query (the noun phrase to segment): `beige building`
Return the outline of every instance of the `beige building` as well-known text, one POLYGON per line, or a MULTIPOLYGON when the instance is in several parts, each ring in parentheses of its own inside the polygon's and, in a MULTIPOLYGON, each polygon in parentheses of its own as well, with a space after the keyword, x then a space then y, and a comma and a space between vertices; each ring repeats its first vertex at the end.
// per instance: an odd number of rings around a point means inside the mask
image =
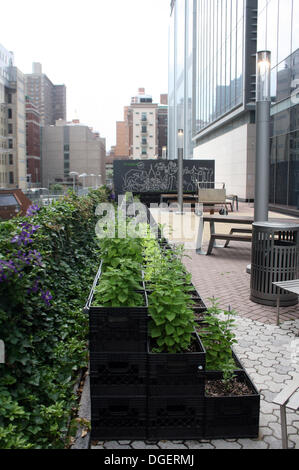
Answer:
POLYGON ((0 188, 6 189, 17 188, 24 190, 27 188, 26 149, 26 128, 25 123, 26 119, 25 106, 25 86, 24 75, 13 64, 13 53, 7 51, 4 47, 0 45, 0 188))
POLYGON ((151 95, 145 95, 145 91, 142 87, 138 92, 137 96, 132 98, 129 110, 130 117, 129 118, 129 123, 131 120, 131 142, 130 155, 134 159, 153 159, 158 157, 158 135, 157 128, 158 114, 157 116, 158 105, 153 103, 151 95))
POLYGON ((62 120, 58 120, 55 126, 45 126, 42 130, 42 176, 43 186, 48 187, 52 184, 58 183, 71 184, 74 178, 69 173, 74 172, 78 173, 76 179, 78 184, 95 187, 105 183, 106 177, 105 163, 106 149, 106 140, 102 138, 90 128, 75 121, 68 123, 62 120), (79 175, 85 175, 80 178, 79 175))
POLYGON ((151 96, 145 94, 145 89, 139 88, 137 96, 132 97, 130 106, 124 107, 124 121, 118 121, 116 124, 116 134, 117 140, 115 150, 115 158, 150 159, 158 158, 158 104, 154 104, 151 96))

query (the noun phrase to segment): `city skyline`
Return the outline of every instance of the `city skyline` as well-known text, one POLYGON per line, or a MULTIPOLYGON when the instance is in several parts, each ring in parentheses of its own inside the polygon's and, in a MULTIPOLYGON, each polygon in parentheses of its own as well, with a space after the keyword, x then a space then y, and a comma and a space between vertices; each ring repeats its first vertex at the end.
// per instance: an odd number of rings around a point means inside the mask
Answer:
MULTIPOLYGON (((25 74, 32 73, 32 62, 41 62, 43 71, 54 84, 66 84, 67 94, 67 120, 78 119, 84 124, 91 127, 105 138, 107 143, 107 150, 116 143, 116 121, 122 119, 123 107, 136 92, 139 87, 144 87, 153 97, 154 102, 159 102, 160 94, 168 92, 168 22, 170 11, 169 0, 152 0, 149 9, 149 3, 144 0, 131 0, 127 2, 120 0, 112 0, 108 2, 88 0, 84 3, 84 11, 81 3, 55 0, 45 9, 45 2, 29 0, 25 3, 17 0, 18 15, 16 15, 14 29, 9 23, 1 25, 0 43, 7 49, 14 53, 15 65, 25 74)), ((3 18, 11 13, 7 3, 2 8, 3 18)))

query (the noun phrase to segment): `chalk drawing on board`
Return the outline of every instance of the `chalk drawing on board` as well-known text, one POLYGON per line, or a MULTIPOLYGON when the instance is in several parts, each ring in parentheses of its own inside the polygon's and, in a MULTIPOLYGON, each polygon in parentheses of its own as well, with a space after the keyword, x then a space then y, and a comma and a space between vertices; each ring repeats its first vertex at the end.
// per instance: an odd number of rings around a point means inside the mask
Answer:
MULTIPOLYGON (((144 162, 139 162, 135 168, 130 170, 124 174, 122 178, 123 186, 123 191, 144 193, 147 192, 151 193, 160 192, 173 192, 177 190, 177 179, 178 165, 176 161, 170 161, 166 162, 154 162, 147 168, 144 162)), ((189 166, 184 167, 183 175, 184 181, 184 190, 188 192, 197 192, 196 182, 202 182, 213 181, 214 175, 213 169, 205 167, 200 167, 195 164, 193 166, 189 166)))

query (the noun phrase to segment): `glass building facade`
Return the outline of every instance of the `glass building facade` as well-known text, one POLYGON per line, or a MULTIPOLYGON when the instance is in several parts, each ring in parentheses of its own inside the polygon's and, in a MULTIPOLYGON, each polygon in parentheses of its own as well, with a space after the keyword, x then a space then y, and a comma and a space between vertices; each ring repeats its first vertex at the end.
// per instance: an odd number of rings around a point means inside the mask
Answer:
POLYGON ((199 132, 217 119, 243 103, 244 65, 243 45, 244 29, 244 0, 231 0, 227 1, 211 0, 197 0, 197 42, 199 46, 197 52, 197 88, 198 92, 196 107, 196 131, 199 132))
POLYGON ((193 138, 220 118, 240 106, 255 100, 255 59, 251 54, 256 52, 256 42, 251 40, 256 30, 256 21, 246 21, 252 12, 256 19, 257 0, 173 0, 171 6, 171 14, 169 32, 169 138, 168 145, 170 158, 176 158, 177 153, 176 138, 177 129, 184 129, 185 138, 184 152, 185 158, 192 158, 194 145, 193 138))
POLYGON ((215 158, 216 178, 220 181, 225 181, 230 192, 239 195, 240 199, 254 200, 255 162, 255 144, 256 50, 270 50, 272 57, 271 92, 271 128, 270 203, 287 207, 299 207, 299 0, 172 0, 169 34, 169 121, 168 142, 169 158, 177 158, 177 129, 184 128, 184 158, 215 158))
POLYGON ((272 71, 271 76, 271 97, 272 103, 271 116, 271 177, 270 202, 280 206, 299 207, 299 74, 299 0, 259 0, 258 37, 258 50, 271 50, 272 71))
POLYGON ((194 56, 193 52, 194 42, 194 27, 196 0, 172 0, 169 33, 169 88, 168 92, 169 120, 168 143, 168 154, 170 159, 177 159, 177 129, 184 129, 184 140, 185 158, 192 158, 193 154, 193 145, 192 140, 194 119, 193 118, 193 104, 192 99, 193 95, 194 73, 194 56))

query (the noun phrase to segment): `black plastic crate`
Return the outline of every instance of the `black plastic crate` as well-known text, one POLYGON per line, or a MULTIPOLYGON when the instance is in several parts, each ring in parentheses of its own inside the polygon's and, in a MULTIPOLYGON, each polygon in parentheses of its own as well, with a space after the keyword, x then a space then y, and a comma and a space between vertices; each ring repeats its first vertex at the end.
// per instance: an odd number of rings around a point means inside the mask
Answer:
POLYGON ((89 317, 89 345, 90 351, 100 352, 101 351, 114 352, 118 351, 127 352, 136 352, 145 353, 147 348, 147 339, 148 311, 147 307, 133 308, 111 308, 91 307, 89 317))
POLYGON ((89 314, 89 348, 91 352, 136 352, 145 353, 147 349, 147 334, 148 312, 148 299, 144 284, 142 284, 143 288, 140 292, 144 299, 144 305, 140 307, 101 307, 92 305, 95 288, 99 281, 101 275, 102 263, 96 276, 85 307, 84 309, 85 313, 89 314))
POLYGON ((99 398, 91 397, 91 440, 107 440, 111 439, 116 440, 125 440, 147 439, 147 397, 119 397, 115 398, 107 397, 103 397, 99 398))
POLYGON ((206 353, 200 339, 197 334, 193 335, 197 350, 196 352, 172 354, 168 353, 151 353, 151 342, 148 343, 148 392, 150 396, 160 395, 169 396, 171 395, 176 396, 181 394, 189 397, 196 396, 204 396, 204 377, 202 373, 205 369, 206 353))
MULTIPOLYGON (((235 371, 239 380, 246 383, 252 392, 252 395, 215 397, 205 397, 205 438, 210 439, 257 438, 259 434, 260 395, 249 377, 245 371, 235 371)), ((218 380, 222 378, 222 373, 218 372, 206 372, 206 380, 218 380)))
POLYGON ((147 394, 147 354, 119 353, 90 353, 90 383, 92 396, 138 396, 147 394))
POLYGON ((148 402, 148 439, 201 439, 204 435, 204 400, 200 397, 165 397, 149 397, 148 402))

